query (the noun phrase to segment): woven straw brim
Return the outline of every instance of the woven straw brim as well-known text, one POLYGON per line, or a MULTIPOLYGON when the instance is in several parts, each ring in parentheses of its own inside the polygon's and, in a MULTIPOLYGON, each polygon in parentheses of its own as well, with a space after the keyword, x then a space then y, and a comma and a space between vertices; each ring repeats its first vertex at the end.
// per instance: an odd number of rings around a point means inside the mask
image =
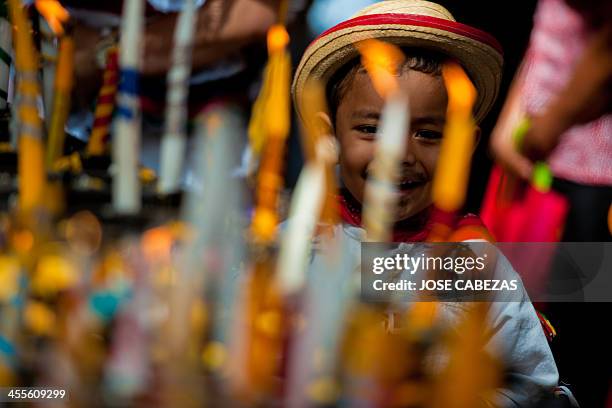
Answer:
POLYGON ((503 63, 503 58, 500 52, 492 46, 469 37, 442 29, 423 26, 390 23, 386 24, 351 26, 335 30, 331 29, 317 38, 306 50, 297 68, 292 87, 292 92, 297 112, 302 117, 300 102, 305 84, 313 78, 326 85, 336 71, 359 55, 353 44, 366 39, 379 39, 403 47, 421 48, 436 51, 457 60, 464 68, 476 87, 478 94, 474 109, 475 121, 480 122, 490 110, 499 92, 503 63))

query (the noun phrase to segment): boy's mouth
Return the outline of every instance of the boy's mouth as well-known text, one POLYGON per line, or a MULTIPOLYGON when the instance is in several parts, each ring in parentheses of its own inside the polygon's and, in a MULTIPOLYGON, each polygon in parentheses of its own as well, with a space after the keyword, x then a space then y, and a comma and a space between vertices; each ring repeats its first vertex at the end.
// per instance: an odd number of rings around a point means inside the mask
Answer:
MULTIPOLYGON (((398 192, 403 193, 409 193, 425 185, 427 181, 426 177, 422 175, 403 175, 399 181, 396 185, 398 192)), ((367 171, 363 171, 362 177, 367 180, 369 175, 367 171)))
POLYGON ((400 180, 400 181, 397 185, 398 190, 401 192, 409 192, 414 190, 424 185, 425 181, 421 179, 415 178, 405 178, 400 180))
POLYGON ((421 180, 409 179, 404 179, 399 182, 397 186, 399 191, 406 192, 411 191, 424 185, 425 181, 421 180))

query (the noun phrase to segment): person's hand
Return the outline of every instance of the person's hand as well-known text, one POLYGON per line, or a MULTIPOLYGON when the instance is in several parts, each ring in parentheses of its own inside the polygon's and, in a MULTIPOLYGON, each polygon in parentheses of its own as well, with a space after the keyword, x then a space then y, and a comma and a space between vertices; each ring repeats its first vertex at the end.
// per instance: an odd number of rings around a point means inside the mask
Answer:
MULTIPOLYGON (((279 0, 208 0, 198 11, 193 47, 192 61, 193 69, 201 69, 214 64, 224 58, 237 53, 245 46, 254 42, 265 40, 266 33, 270 26, 278 20, 278 6, 279 0)), ((142 73, 146 76, 165 76, 171 65, 175 26, 178 18, 178 14, 170 14, 157 17, 146 24, 144 37, 144 48, 145 52, 142 73)))
POLYGON ((548 114, 530 116, 530 126, 523 139, 520 149, 520 154, 532 161, 545 160, 557 145, 561 135, 567 126, 555 120, 548 114))
POLYGON ((520 86, 515 82, 510 89, 507 100, 501 113, 500 117, 491 134, 491 139, 490 143, 491 151, 497 163, 508 172, 525 180, 530 180, 533 168, 533 162, 528 158, 518 152, 513 139, 513 135, 524 114, 520 103, 519 92, 520 86))

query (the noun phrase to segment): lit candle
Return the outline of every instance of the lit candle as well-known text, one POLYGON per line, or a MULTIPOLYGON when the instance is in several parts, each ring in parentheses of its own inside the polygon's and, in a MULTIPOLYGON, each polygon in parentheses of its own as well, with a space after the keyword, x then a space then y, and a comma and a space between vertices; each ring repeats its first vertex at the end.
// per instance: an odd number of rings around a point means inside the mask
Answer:
POLYGON ((404 57, 400 50, 395 46, 375 40, 367 40, 356 45, 363 57, 362 62, 368 73, 376 90, 386 101, 382 112, 377 139, 376 152, 370 170, 364 193, 363 223, 366 230, 368 241, 374 241, 385 242, 390 240, 392 228, 395 219, 397 203, 397 184, 399 180, 400 165, 406 148, 406 137, 410 121, 407 95, 399 91, 396 78, 396 72, 404 57))
POLYGON ((325 195, 325 171, 324 162, 306 164, 300 175, 293 194, 287 225, 281 244, 277 269, 277 277, 281 291, 287 296, 294 294, 303 286, 310 252, 310 244, 323 206, 325 195))
POLYGON ((4 4, 0 4, 0 111, 1 111, 7 108, 8 94, 8 89, 12 59, 10 51, 11 47, 11 41, 12 37, 11 32, 12 28, 7 18, 5 6, 4 4))
POLYGON ((19 180, 19 197, 21 210, 26 212, 40 206, 43 196, 46 178, 44 166, 44 155, 42 122, 38 114, 37 101, 40 94, 40 86, 38 82, 38 58, 31 34, 30 22, 25 15, 20 0, 8 0, 12 21, 15 26, 14 46, 15 52, 15 62, 18 79, 17 90, 19 97, 18 115, 19 127, 19 162, 18 166, 19 180))
POLYGON ((288 131, 289 121, 289 102, 281 100, 289 92, 283 88, 287 85, 285 79, 279 79, 285 75, 286 65, 291 63, 286 50, 289 38, 283 25, 275 25, 268 32, 268 46, 269 58, 263 74, 263 82, 258 96, 253 106, 250 122, 248 127, 249 143, 251 158, 249 165, 249 175, 256 170, 255 165, 263 150, 270 132, 274 132, 275 120, 273 116, 276 108, 281 115, 277 115, 276 132, 283 134, 288 131))
POLYGON ((36 0, 35 5, 40 15, 39 19, 39 23, 41 38, 41 55, 43 63, 43 68, 42 72, 43 80, 43 97, 45 120, 48 129, 50 128, 53 113, 52 110, 54 102, 54 85, 56 77, 56 66, 58 55, 58 50, 57 37, 61 36, 64 32, 62 24, 69 19, 69 14, 61 5, 57 0, 36 0))
POLYGON ((284 154, 285 142, 289 132, 290 119, 289 88, 291 69, 290 57, 286 50, 289 39, 286 29, 280 25, 274 25, 268 32, 269 63, 267 69, 269 73, 269 86, 267 99, 263 103, 264 109, 262 114, 263 120, 262 124, 264 137, 263 146, 264 151, 258 176, 257 203, 251 227, 254 239, 263 243, 271 243, 275 236, 278 221, 277 206, 278 196, 282 183, 281 168, 284 154))
POLYGON ((469 78, 458 63, 446 63, 443 68, 443 77, 448 95, 447 118, 432 190, 433 201, 437 208, 449 213, 457 211, 461 208, 464 202, 468 183, 471 157, 475 141, 475 124, 472 117, 472 110, 477 94, 476 90, 469 78))
POLYGON ((388 99, 382 112, 380 128, 378 135, 376 152, 371 167, 371 172, 364 191, 364 204, 363 223, 367 233, 367 239, 371 241, 385 242, 390 240, 392 228, 395 218, 397 203, 397 184, 399 180, 400 164, 405 150, 407 129, 409 125, 408 108, 408 99, 400 93, 388 99))
POLYGON ((103 75, 103 81, 102 86, 99 92, 94 115, 94 120, 86 151, 89 156, 97 156, 105 154, 107 144, 110 134, 110 127, 115 106, 118 82, 119 78, 118 51, 118 47, 112 47, 107 50, 106 59, 106 63, 103 75))
POLYGON ((54 88, 55 88, 54 96, 53 111, 49 132, 49 137, 47 149, 47 168, 51 169, 56 160, 62 156, 65 137, 65 132, 64 128, 70 109, 70 95, 73 83, 74 51, 74 43, 72 38, 65 36, 61 40, 54 88))
POLYGON ((332 144, 329 129, 323 128, 319 115, 327 111, 323 87, 316 83, 310 83, 305 87, 303 100, 298 102, 303 108, 302 138, 304 151, 307 162, 301 173, 293 193, 287 225, 281 244, 276 277, 280 288, 285 296, 290 296, 300 290, 304 284, 308 259, 310 252, 310 243, 315 233, 315 229, 320 220, 325 223, 332 224, 335 219, 333 210, 336 206, 336 184, 328 178, 328 174, 332 174, 335 161, 334 152, 330 152, 332 144), (334 200, 332 205, 328 199, 334 200))
POLYGON ((142 60, 143 43, 144 5, 143 0, 125 0, 121 27, 120 50, 119 49, 120 79, 117 103, 117 117, 114 128, 113 143, 112 141, 114 170, 113 179, 113 209, 120 214, 135 214, 141 209, 141 189, 138 171, 141 130, 141 116, 138 92, 138 83, 142 60))
POLYGON ((167 82, 168 83, 165 124, 165 131, 161 145, 161 156, 159 186, 159 192, 163 194, 173 193, 179 190, 180 186, 182 166, 184 159, 186 143, 186 126, 188 110, 187 103, 193 44, 193 40, 197 15, 194 0, 187 0, 176 24, 172 61, 172 66, 168 73, 167 82))
POLYGON ((229 380, 233 388, 247 398, 255 398, 260 395, 273 395, 278 391, 276 378, 280 373, 280 365, 277 356, 281 354, 284 343, 283 335, 286 323, 283 302, 274 278, 274 259, 270 250, 275 241, 278 221, 278 200, 283 178, 281 173, 286 139, 289 132, 290 118, 289 87, 291 71, 290 57, 287 51, 289 37, 284 25, 273 25, 267 33, 269 60, 267 68, 267 95, 260 103, 260 122, 263 147, 263 153, 257 181, 256 205, 251 227, 251 236, 255 247, 261 250, 251 266, 243 294, 242 313, 244 317, 240 319, 240 330, 246 341, 237 340, 232 346, 240 358, 234 365, 235 376, 229 380))

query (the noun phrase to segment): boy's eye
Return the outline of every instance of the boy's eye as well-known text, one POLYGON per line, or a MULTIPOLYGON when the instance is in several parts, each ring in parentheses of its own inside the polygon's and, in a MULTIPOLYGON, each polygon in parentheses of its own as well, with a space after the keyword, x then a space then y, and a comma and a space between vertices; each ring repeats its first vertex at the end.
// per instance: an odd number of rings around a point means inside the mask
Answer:
POLYGON ((420 129, 422 130, 418 130, 415 134, 415 137, 427 140, 434 141, 438 140, 442 138, 442 132, 432 130, 420 129))
POLYGON ((377 126, 375 125, 360 125, 354 128, 361 133, 372 134, 376 134, 377 132, 377 126))

